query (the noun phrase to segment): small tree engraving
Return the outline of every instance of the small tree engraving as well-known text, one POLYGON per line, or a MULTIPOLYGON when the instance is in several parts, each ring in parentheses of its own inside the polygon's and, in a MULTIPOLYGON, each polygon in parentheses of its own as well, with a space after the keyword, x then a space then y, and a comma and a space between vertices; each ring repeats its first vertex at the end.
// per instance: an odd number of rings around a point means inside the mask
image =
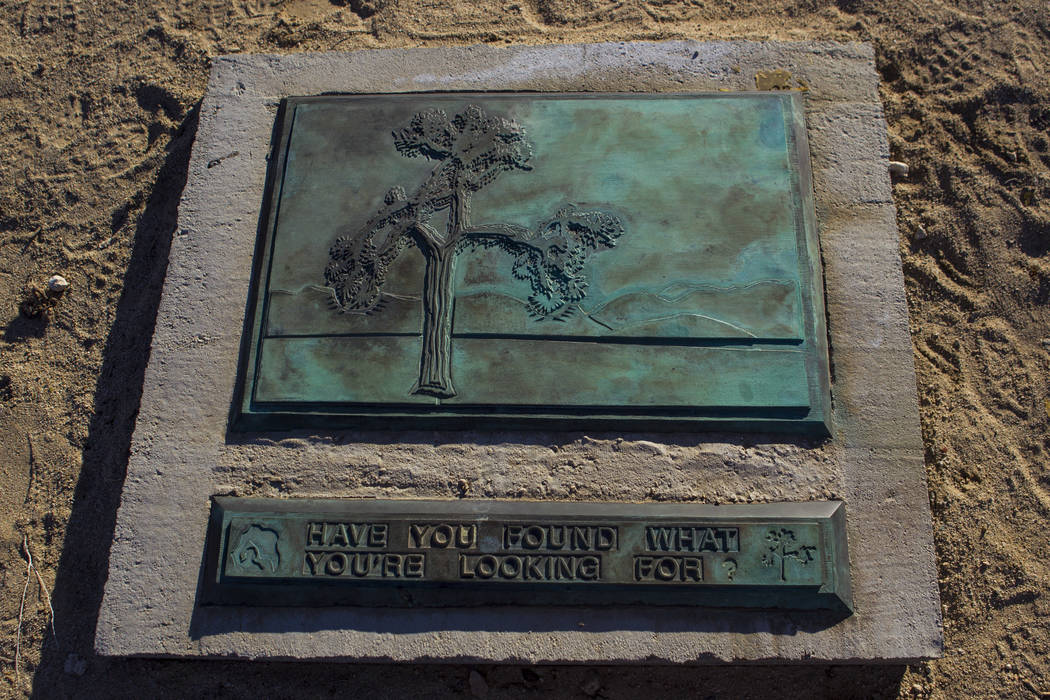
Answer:
POLYGON ((382 310, 382 288, 389 268, 400 253, 413 243, 422 252, 426 266, 422 285, 423 339, 418 380, 412 392, 445 398, 454 396, 451 361, 452 313, 456 256, 464 250, 477 247, 501 249, 513 258, 511 274, 529 283, 528 312, 534 319, 564 319, 573 313, 586 293, 585 261, 593 252, 612 247, 624 230, 620 218, 602 210, 564 206, 534 230, 508 223, 473 224, 471 208, 472 194, 493 182, 503 171, 531 171, 532 148, 520 123, 498 116, 489 116, 477 105, 470 105, 450 120, 442 109, 416 113, 407 127, 392 131, 394 146, 401 155, 437 161, 427 178, 410 196, 402 186, 391 187, 378 211, 355 234, 339 237, 331 248, 324 279, 334 293, 334 304, 343 312, 368 314, 382 310), (430 223, 437 212, 449 212, 444 233, 430 223))
POLYGON ((768 544, 767 550, 762 557, 762 564, 768 567, 780 565, 780 581, 786 581, 786 562, 791 558, 803 566, 814 560, 815 546, 796 546, 797 541, 794 532, 787 529, 782 528, 769 530, 765 538, 768 544))

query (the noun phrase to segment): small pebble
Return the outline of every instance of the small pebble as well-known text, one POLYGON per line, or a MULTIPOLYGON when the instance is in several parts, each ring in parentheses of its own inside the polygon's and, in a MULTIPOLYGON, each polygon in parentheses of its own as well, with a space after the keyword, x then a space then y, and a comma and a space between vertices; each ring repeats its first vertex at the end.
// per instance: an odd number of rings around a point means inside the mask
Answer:
POLYGON ((891 175, 897 177, 907 177, 909 172, 909 167, 906 163, 898 161, 889 161, 888 168, 891 175))
POLYGON ((912 686, 911 690, 915 693, 922 693, 923 691, 923 686, 917 683, 912 686))
POLYGON ((63 294, 70 286, 69 282, 64 277, 56 274, 49 278, 47 282, 47 286, 49 291, 56 294, 63 294))
POLYGON ((922 240, 927 238, 928 234, 924 227, 921 224, 916 226, 915 232, 913 236, 915 240, 922 240))

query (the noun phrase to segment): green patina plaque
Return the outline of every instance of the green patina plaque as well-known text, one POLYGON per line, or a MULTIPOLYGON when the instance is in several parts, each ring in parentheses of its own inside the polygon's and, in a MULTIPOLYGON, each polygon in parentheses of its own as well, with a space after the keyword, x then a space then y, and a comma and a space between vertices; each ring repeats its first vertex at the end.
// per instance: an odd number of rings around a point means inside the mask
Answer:
POLYGON ((234 430, 391 425, 469 427, 485 422, 556 427, 698 428, 827 432, 829 386, 821 279, 801 97, 784 93, 728 93, 675 95, 459 93, 291 98, 282 104, 271 165, 267 210, 257 249, 253 291, 233 424, 234 430))
POLYGON ((494 604, 549 605, 648 604, 835 610, 846 615, 852 606, 846 545, 844 506, 839 502, 730 505, 452 501, 219 498, 214 499, 202 600, 205 604, 302 605, 472 606, 494 604))

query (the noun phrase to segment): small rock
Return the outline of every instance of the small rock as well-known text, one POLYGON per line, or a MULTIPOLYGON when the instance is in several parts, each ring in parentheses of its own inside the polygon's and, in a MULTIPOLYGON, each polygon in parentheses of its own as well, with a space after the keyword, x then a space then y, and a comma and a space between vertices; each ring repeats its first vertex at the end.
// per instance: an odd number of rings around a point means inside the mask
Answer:
POLYGON ((906 163, 898 161, 889 161, 888 165, 889 173, 895 177, 907 177, 909 172, 909 167, 906 163))
POLYGON ((66 673, 78 676, 82 676, 86 671, 87 661, 75 653, 70 653, 65 660, 64 669, 66 673))
POLYGON ((50 292, 57 295, 64 293, 70 287, 70 283, 62 276, 57 274, 50 277, 47 282, 47 287, 50 292))
POLYGON ((916 240, 923 240, 929 236, 925 228, 920 224, 916 226, 915 232, 913 238, 916 240))
POLYGON ((911 687, 912 692, 917 694, 921 694, 924 690, 922 685, 917 683, 911 687))
POLYGON ((473 669, 469 675, 469 685, 472 696, 476 698, 486 698, 488 691, 488 685, 482 675, 473 669))

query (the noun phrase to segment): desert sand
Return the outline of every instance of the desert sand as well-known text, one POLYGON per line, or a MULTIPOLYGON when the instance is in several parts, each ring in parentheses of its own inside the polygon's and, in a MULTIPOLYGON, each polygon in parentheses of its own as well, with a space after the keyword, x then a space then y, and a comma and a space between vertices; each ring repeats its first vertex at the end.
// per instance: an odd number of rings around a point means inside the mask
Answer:
POLYGON ((549 697, 1050 698, 1050 256, 1050 6, 1043 0, 888 0, 738 0, 731 2, 648 0, 298 0, 103 2, 96 0, 12 0, 0 4, 0 354, 0 661, 3 695, 10 697, 549 697), (92 643, 119 497, 175 216, 211 58, 221 54, 457 45, 680 39, 866 40, 875 46, 893 158, 911 166, 895 185, 940 573, 946 644, 944 658, 913 666, 638 668, 402 666, 105 659, 93 655, 92 643), (56 272, 71 283, 60 299, 25 305, 56 272), (38 572, 28 576, 24 540, 38 572), (54 602, 54 634, 46 592, 54 602))

